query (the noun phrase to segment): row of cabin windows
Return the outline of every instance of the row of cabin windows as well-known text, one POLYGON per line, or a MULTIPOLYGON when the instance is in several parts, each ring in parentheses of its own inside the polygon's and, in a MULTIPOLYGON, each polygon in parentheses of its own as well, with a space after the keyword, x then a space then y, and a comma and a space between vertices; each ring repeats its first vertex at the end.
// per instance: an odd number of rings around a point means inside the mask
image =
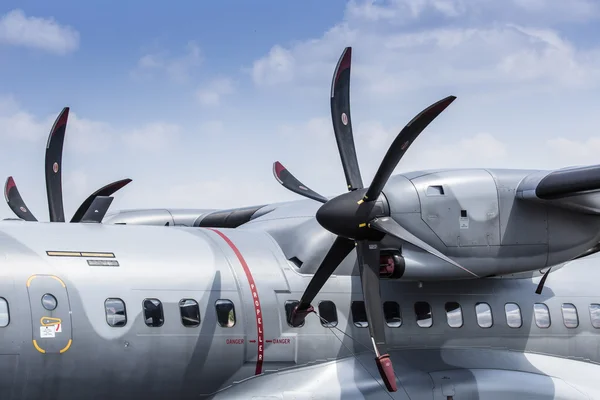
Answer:
MULTIPOLYGON (((335 304, 331 301, 321 301, 318 306, 318 312, 321 319, 321 324, 325 327, 332 328, 336 326, 338 322, 335 304)), ((402 317, 399 304, 391 301, 383 302, 384 317, 388 327, 397 328, 402 325, 402 317)), ((414 310, 418 327, 428 328, 433 325, 433 319, 432 310, 428 302, 420 302, 414 303, 414 310)), ((461 305, 456 302, 446 302, 445 307, 447 325, 453 328, 459 328, 463 326, 463 314, 461 305)), ((475 312, 478 325, 483 328, 491 328, 494 322, 490 305, 484 302, 475 303, 475 312)), ((520 308, 518 304, 508 302, 504 307, 506 322, 510 328, 520 328, 523 322, 520 308)), ((579 319, 576 307, 570 303, 562 303, 561 309, 564 326, 571 329, 579 327, 579 319)), ((550 327, 551 323, 549 309, 545 303, 535 303, 533 309, 536 326, 543 329, 550 327)), ((368 327, 365 305, 363 301, 353 301, 351 305, 352 319, 355 326, 362 328, 368 327)), ((594 328, 600 328, 600 304, 589 304, 589 310, 591 323, 594 328)), ((298 301, 287 301, 285 307, 288 320, 294 307, 298 305, 298 301)))
MULTIPOLYGON (((105 301, 106 322, 113 327, 124 327, 127 323, 127 315, 125 303, 120 298, 110 298, 105 301)), ((143 299, 142 303, 145 325, 152 327, 161 327, 164 323, 164 313, 161 301, 154 298, 143 299)), ((198 327, 201 321, 199 304, 194 299, 182 299, 179 303, 180 316, 182 325, 186 327, 198 327)), ((218 325, 226 328, 235 326, 236 317, 234 304, 228 299, 218 299, 215 304, 218 325)), ((323 326, 332 328, 338 325, 336 305, 328 300, 319 302, 318 310, 323 326)), ((391 301, 387 301, 382 304, 386 323, 390 328, 399 328, 402 324, 402 317, 399 304, 391 301)), ((418 326, 425 328, 431 327, 433 323, 432 311, 429 303, 420 301, 413 304, 418 326)), ((450 327, 459 328, 463 326, 463 317, 461 305, 456 302, 446 302, 445 307, 447 323, 450 327)), ((483 328, 489 328, 494 324, 491 307, 486 303, 480 302, 475 304, 475 311, 478 325, 483 328)), ((521 309, 517 303, 506 303, 504 307, 507 326, 519 329, 522 325, 521 309)), ((576 307, 570 303, 562 303, 561 308, 564 326, 572 329, 579 327, 579 319, 576 307)), ((535 303, 533 308, 535 324, 540 328, 549 328, 551 324, 549 309, 544 303, 535 303)), ((354 325, 363 328, 368 327, 365 306, 363 301, 354 301, 351 305, 351 312, 354 325)), ((10 321, 10 316, 8 302, 0 296, 0 327, 7 327, 10 321)), ((600 328, 600 304, 589 304, 589 310, 591 323, 594 328, 600 328)), ((293 300, 285 302, 285 309, 288 320, 294 307, 300 302, 293 300)))
MULTIPOLYGON (((116 298, 110 298, 105 301, 106 322, 113 327, 124 327, 127 323, 127 314, 125 304, 122 299, 116 298)), ((163 308, 161 301, 155 298, 148 298, 143 300, 142 304, 145 324, 150 327, 161 327, 165 320, 163 308)), ((183 299, 179 301, 180 318, 182 325, 186 327, 195 327, 199 326, 201 321, 199 304, 193 299, 183 299)), ((229 300, 223 299, 218 299, 215 304, 217 319, 218 324, 222 327, 233 327, 236 322, 235 308, 233 303, 229 300)))

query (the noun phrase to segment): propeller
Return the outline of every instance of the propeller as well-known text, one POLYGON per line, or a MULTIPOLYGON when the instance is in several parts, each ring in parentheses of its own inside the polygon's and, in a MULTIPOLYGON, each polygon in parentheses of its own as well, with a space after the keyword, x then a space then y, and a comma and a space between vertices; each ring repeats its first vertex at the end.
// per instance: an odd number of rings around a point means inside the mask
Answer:
MULTIPOLYGON (((50 222, 65 222, 62 191, 62 154, 69 112, 69 107, 64 107, 56 119, 50 132, 47 142, 45 156, 45 176, 50 222)), ((112 200, 108 201, 102 198, 109 196, 131 182, 131 179, 123 179, 111 183, 99 189, 93 193, 82 203, 73 216, 70 222, 98 222, 98 210, 103 210, 104 216, 112 200), (86 213, 96 210, 95 218, 88 218, 86 213)), ((20 218, 27 221, 38 221, 28 208, 20 194, 13 177, 9 176, 6 181, 4 191, 6 202, 13 212, 20 218)))
POLYGON ((384 318, 379 286, 380 254, 379 243, 386 234, 411 244, 443 260, 451 266, 464 270, 466 274, 479 277, 418 238, 400 225, 384 211, 382 193, 383 189, 394 170, 412 143, 431 122, 457 98, 449 96, 429 106, 410 121, 397 136, 386 153, 369 187, 364 188, 358 164, 352 131, 349 100, 351 57, 351 48, 347 47, 342 54, 334 72, 331 93, 331 112, 336 140, 348 188, 348 192, 328 200, 302 183, 279 162, 274 162, 273 171, 276 179, 285 187, 294 192, 323 203, 316 213, 316 218, 320 225, 338 236, 310 281, 298 304, 290 314, 289 323, 296 327, 302 325, 307 315, 315 310, 310 304, 337 267, 356 246, 357 257, 370 335, 376 356, 375 360, 382 379, 388 391, 395 392, 397 388, 393 366, 386 348, 384 318))
POLYGON ((113 182, 99 189, 90 195, 80 206, 74 214, 70 222, 80 222, 88 209, 89 209, 96 198, 101 197, 106 197, 110 196, 117 191, 131 182, 132 180, 128 178, 113 182))

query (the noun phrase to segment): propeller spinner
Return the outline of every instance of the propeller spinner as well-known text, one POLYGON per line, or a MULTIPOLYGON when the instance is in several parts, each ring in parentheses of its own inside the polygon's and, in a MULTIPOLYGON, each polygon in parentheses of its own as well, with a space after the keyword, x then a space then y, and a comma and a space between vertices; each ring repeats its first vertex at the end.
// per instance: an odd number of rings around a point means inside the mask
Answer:
POLYGON ((385 185, 401 159, 416 138, 457 97, 449 96, 428 107, 411 120, 398 135, 386 153, 377 172, 368 188, 364 188, 357 159, 351 125, 349 96, 351 60, 351 48, 347 47, 342 54, 334 72, 331 93, 331 110, 335 136, 347 183, 348 192, 328 200, 299 181, 279 162, 274 162, 273 171, 276 179, 285 187, 294 192, 323 203, 316 213, 316 218, 320 225, 337 236, 332 246, 309 283, 297 307, 292 311, 289 323, 296 327, 302 325, 307 315, 315 310, 310 304, 337 267, 356 246, 356 250, 368 324, 379 371, 388 391, 396 392, 397 388, 393 367, 386 348, 384 325, 384 317, 379 288, 380 252, 379 242, 388 234, 422 249, 452 265, 475 275, 406 230, 386 213, 379 200, 385 185))
MULTIPOLYGON (((57 117, 51 130, 47 142, 45 156, 45 176, 50 222, 65 222, 62 191, 62 154, 69 112, 69 107, 65 107, 57 117)), ((26 205, 19 192, 13 177, 9 176, 6 181, 4 191, 6 202, 14 213, 20 218, 27 221, 38 221, 26 205)), ((90 195, 80 206, 73 216, 70 222, 82 222, 83 217, 93 204, 96 199, 109 196, 129 183, 132 179, 123 179, 106 185, 90 195)), ((110 201, 106 202, 96 203, 101 208, 108 208, 110 201)), ((101 211, 105 213, 106 209, 101 211)))

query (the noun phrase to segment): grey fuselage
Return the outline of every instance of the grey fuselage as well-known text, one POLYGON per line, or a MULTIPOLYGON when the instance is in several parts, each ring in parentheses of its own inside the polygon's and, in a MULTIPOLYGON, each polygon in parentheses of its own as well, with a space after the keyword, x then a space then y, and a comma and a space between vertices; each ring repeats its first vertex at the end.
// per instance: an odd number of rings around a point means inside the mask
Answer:
POLYGON ((463 264, 477 257, 469 266, 482 275, 503 275, 496 278, 445 281, 457 277, 445 272, 447 266, 433 264, 440 275, 426 269, 432 259, 425 254, 390 241, 386 247, 400 246, 407 265, 405 279, 381 281, 381 292, 388 311, 399 307, 400 315, 390 312, 385 334, 398 379, 399 392, 387 393, 378 377, 366 327, 351 310, 351 303, 363 301, 353 251, 312 302, 317 312, 338 324, 334 328, 325 326, 316 315, 309 315, 303 327, 293 328, 286 323, 286 302, 298 301, 334 238, 314 221, 317 202, 303 201, 267 206, 250 221, 235 229, 221 228, 44 223, 0 221, 0 321, 3 301, 8 305, 8 324, 0 327, 0 391, 3 399, 186 399, 202 397, 256 399, 345 398, 454 399, 513 398, 600 398, 594 378, 600 371, 600 310, 597 286, 599 258, 594 255, 564 264, 598 242, 598 217, 521 198, 517 188, 523 177, 509 171, 499 176, 482 169, 466 182, 438 173, 419 177, 395 176, 383 190, 393 218, 420 237, 463 264), (198 326, 184 326, 179 301, 187 299, 197 302, 201 320, 198 326), (149 327, 144 312, 145 299, 158 299, 162 310, 162 323, 149 327), (106 299, 122 300, 127 314, 125 326, 110 326, 115 316, 106 299), (518 274, 556 264, 541 295, 535 293, 540 273, 518 274), (234 305, 235 323, 223 321, 215 306, 229 302, 234 305), (442 182, 446 200, 422 192, 442 182), (47 293, 57 298, 56 310, 44 310, 42 298, 47 293), (467 209, 469 227, 461 229, 461 210, 467 209), (461 312, 446 313, 449 302, 459 303, 461 312), (60 321, 60 332, 47 333, 52 321, 60 321))

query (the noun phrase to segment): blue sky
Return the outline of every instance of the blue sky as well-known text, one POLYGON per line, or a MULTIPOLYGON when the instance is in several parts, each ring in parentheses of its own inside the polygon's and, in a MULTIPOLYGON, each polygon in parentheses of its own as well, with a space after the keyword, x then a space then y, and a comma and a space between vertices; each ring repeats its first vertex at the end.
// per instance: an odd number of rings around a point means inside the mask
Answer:
MULTIPOLYGON (((280 159, 301 181, 327 196, 346 189, 332 130, 328 96, 333 68, 345 45, 353 47, 351 103, 357 150, 364 180, 368 183, 396 133, 422 108, 452 93, 459 97, 421 136, 397 168, 397 172, 442 167, 554 168, 600 162, 600 118, 597 111, 600 100, 600 4, 591 0, 494 0, 284 1, 181 1, 176 8, 164 2, 132 1, 111 5, 98 1, 6 1, 0 6, 0 172, 13 175, 27 204, 38 218, 48 220, 43 173, 44 144, 54 119, 63 106, 71 106, 63 164, 66 215, 70 215, 89 193, 111 181, 130 176, 134 182, 117 194, 112 208, 189 207, 228 207, 295 199, 272 178, 271 163, 280 159)), ((1 204, 0 217, 12 216, 6 204, 1 204)))

